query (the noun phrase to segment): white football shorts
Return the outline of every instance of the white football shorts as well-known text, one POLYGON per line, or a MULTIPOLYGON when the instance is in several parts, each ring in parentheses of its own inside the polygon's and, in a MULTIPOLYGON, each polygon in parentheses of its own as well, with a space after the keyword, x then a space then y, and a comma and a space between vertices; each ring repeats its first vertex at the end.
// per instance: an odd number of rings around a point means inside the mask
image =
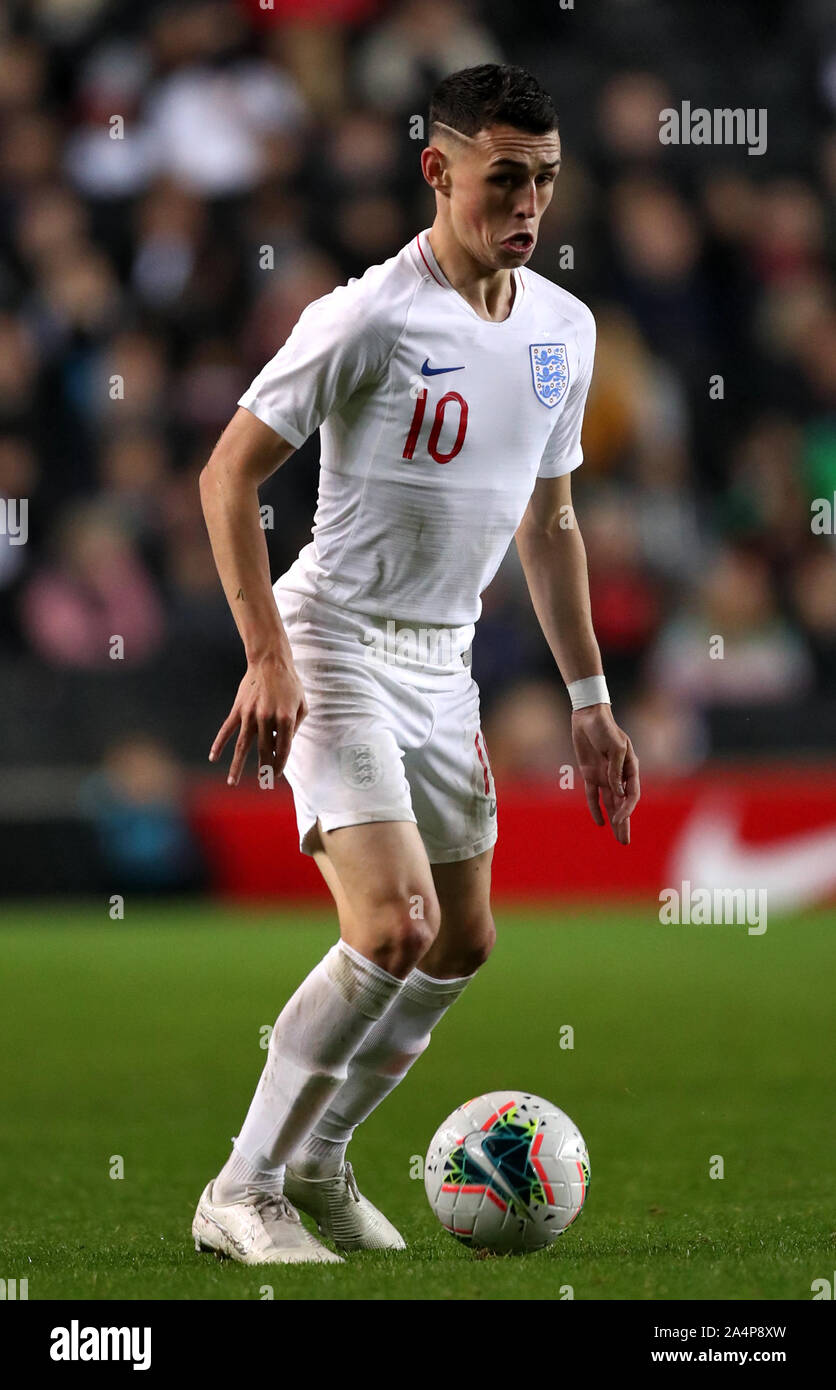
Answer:
POLYGON ((425 628, 361 614, 276 587, 274 592, 310 710, 294 736, 284 774, 293 791, 301 852, 312 853, 306 838, 318 819, 324 831, 363 823, 396 820, 416 822, 431 863, 460 861, 480 854, 497 839, 496 789, 480 724, 479 690, 469 670, 473 624, 458 628, 425 628))

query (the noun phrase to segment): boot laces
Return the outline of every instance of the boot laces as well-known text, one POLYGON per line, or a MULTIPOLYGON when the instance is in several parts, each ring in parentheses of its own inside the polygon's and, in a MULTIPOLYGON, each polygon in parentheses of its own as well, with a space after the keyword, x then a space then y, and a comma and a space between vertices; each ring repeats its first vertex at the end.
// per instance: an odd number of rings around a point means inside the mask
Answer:
POLYGON ((301 1218, 286 1196, 282 1194, 266 1194, 262 1193, 256 1194, 257 1198, 252 1205, 263 1217, 271 1214, 280 1219, 287 1219, 297 1224, 301 1224, 301 1218))
POLYGON ((345 1165, 345 1177, 346 1185, 355 1202, 359 1203, 361 1199, 359 1191, 351 1163, 347 1161, 345 1165))

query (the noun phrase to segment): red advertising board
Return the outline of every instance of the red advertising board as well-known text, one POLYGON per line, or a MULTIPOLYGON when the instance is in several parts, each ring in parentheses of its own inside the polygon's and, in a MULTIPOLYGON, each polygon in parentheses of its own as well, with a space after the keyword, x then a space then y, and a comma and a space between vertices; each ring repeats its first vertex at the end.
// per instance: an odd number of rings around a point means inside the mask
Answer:
MULTIPOLYGON (((632 825, 632 842, 627 848, 616 843, 608 827, 600 829, 591 820, 581 790, 558 790, 540 783, 498 786, 499 837, 493 863, 494 899, 549 900, 562 897, 658 897, 660 890, 687 881, 703 888, 767 888, 772 908, 791 908, 830 899, 836 894, 836 769, 789 767, 715 769, 694 778, 648 781, 632 825)), ((217 893, 230 899, 331 899, 313 861, 300 853, 292 799, 286 784, 271 792, 203 784, 193 792, 192 818, 204 847, 217 893)))

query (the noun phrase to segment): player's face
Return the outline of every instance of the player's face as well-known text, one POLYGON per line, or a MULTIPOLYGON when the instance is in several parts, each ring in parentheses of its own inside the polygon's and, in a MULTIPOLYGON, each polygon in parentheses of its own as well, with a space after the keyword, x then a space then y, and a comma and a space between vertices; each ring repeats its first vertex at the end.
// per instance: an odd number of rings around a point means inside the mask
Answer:
POLYGON ((464 148, 457 148, 451 170, 451 194, 450 211, 457 238, 478 262, 493 269, 505 269, 524 264, 530 257, 536 244, 540 220, 553 196, 554 184, 560 162, 560 142, 557 130, 538 136, 507 126, 497 125, 481 131, 464 148))

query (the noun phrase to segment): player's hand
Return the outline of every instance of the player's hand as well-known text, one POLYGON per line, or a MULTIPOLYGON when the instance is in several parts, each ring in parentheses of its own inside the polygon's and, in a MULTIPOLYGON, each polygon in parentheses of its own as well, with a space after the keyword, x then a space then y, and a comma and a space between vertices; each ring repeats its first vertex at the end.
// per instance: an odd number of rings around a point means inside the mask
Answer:
POLYGON ((572 735, 578 766, 584 780, 586 800, 595 823, 600 826, 606 825, 601 808, 602 802, 617 842, 624 845, 630 844, 630 816, 635 809, 640 797, 638 761, 629 738, 617 725, 607 704, 596 704, 572 713, 572 735))
POLYGON ((218 732, 209 754, 209 760, 216 762, 235 729, 239 729, 227 782, 237 786, 252 742, 257 739, 259 774, 264 767, 271 767, 275 781, 281 775, 289 754, 293 736, 308 712, 303 689, 295 668, 272 656, 249 664, 230 713, 218 732))

